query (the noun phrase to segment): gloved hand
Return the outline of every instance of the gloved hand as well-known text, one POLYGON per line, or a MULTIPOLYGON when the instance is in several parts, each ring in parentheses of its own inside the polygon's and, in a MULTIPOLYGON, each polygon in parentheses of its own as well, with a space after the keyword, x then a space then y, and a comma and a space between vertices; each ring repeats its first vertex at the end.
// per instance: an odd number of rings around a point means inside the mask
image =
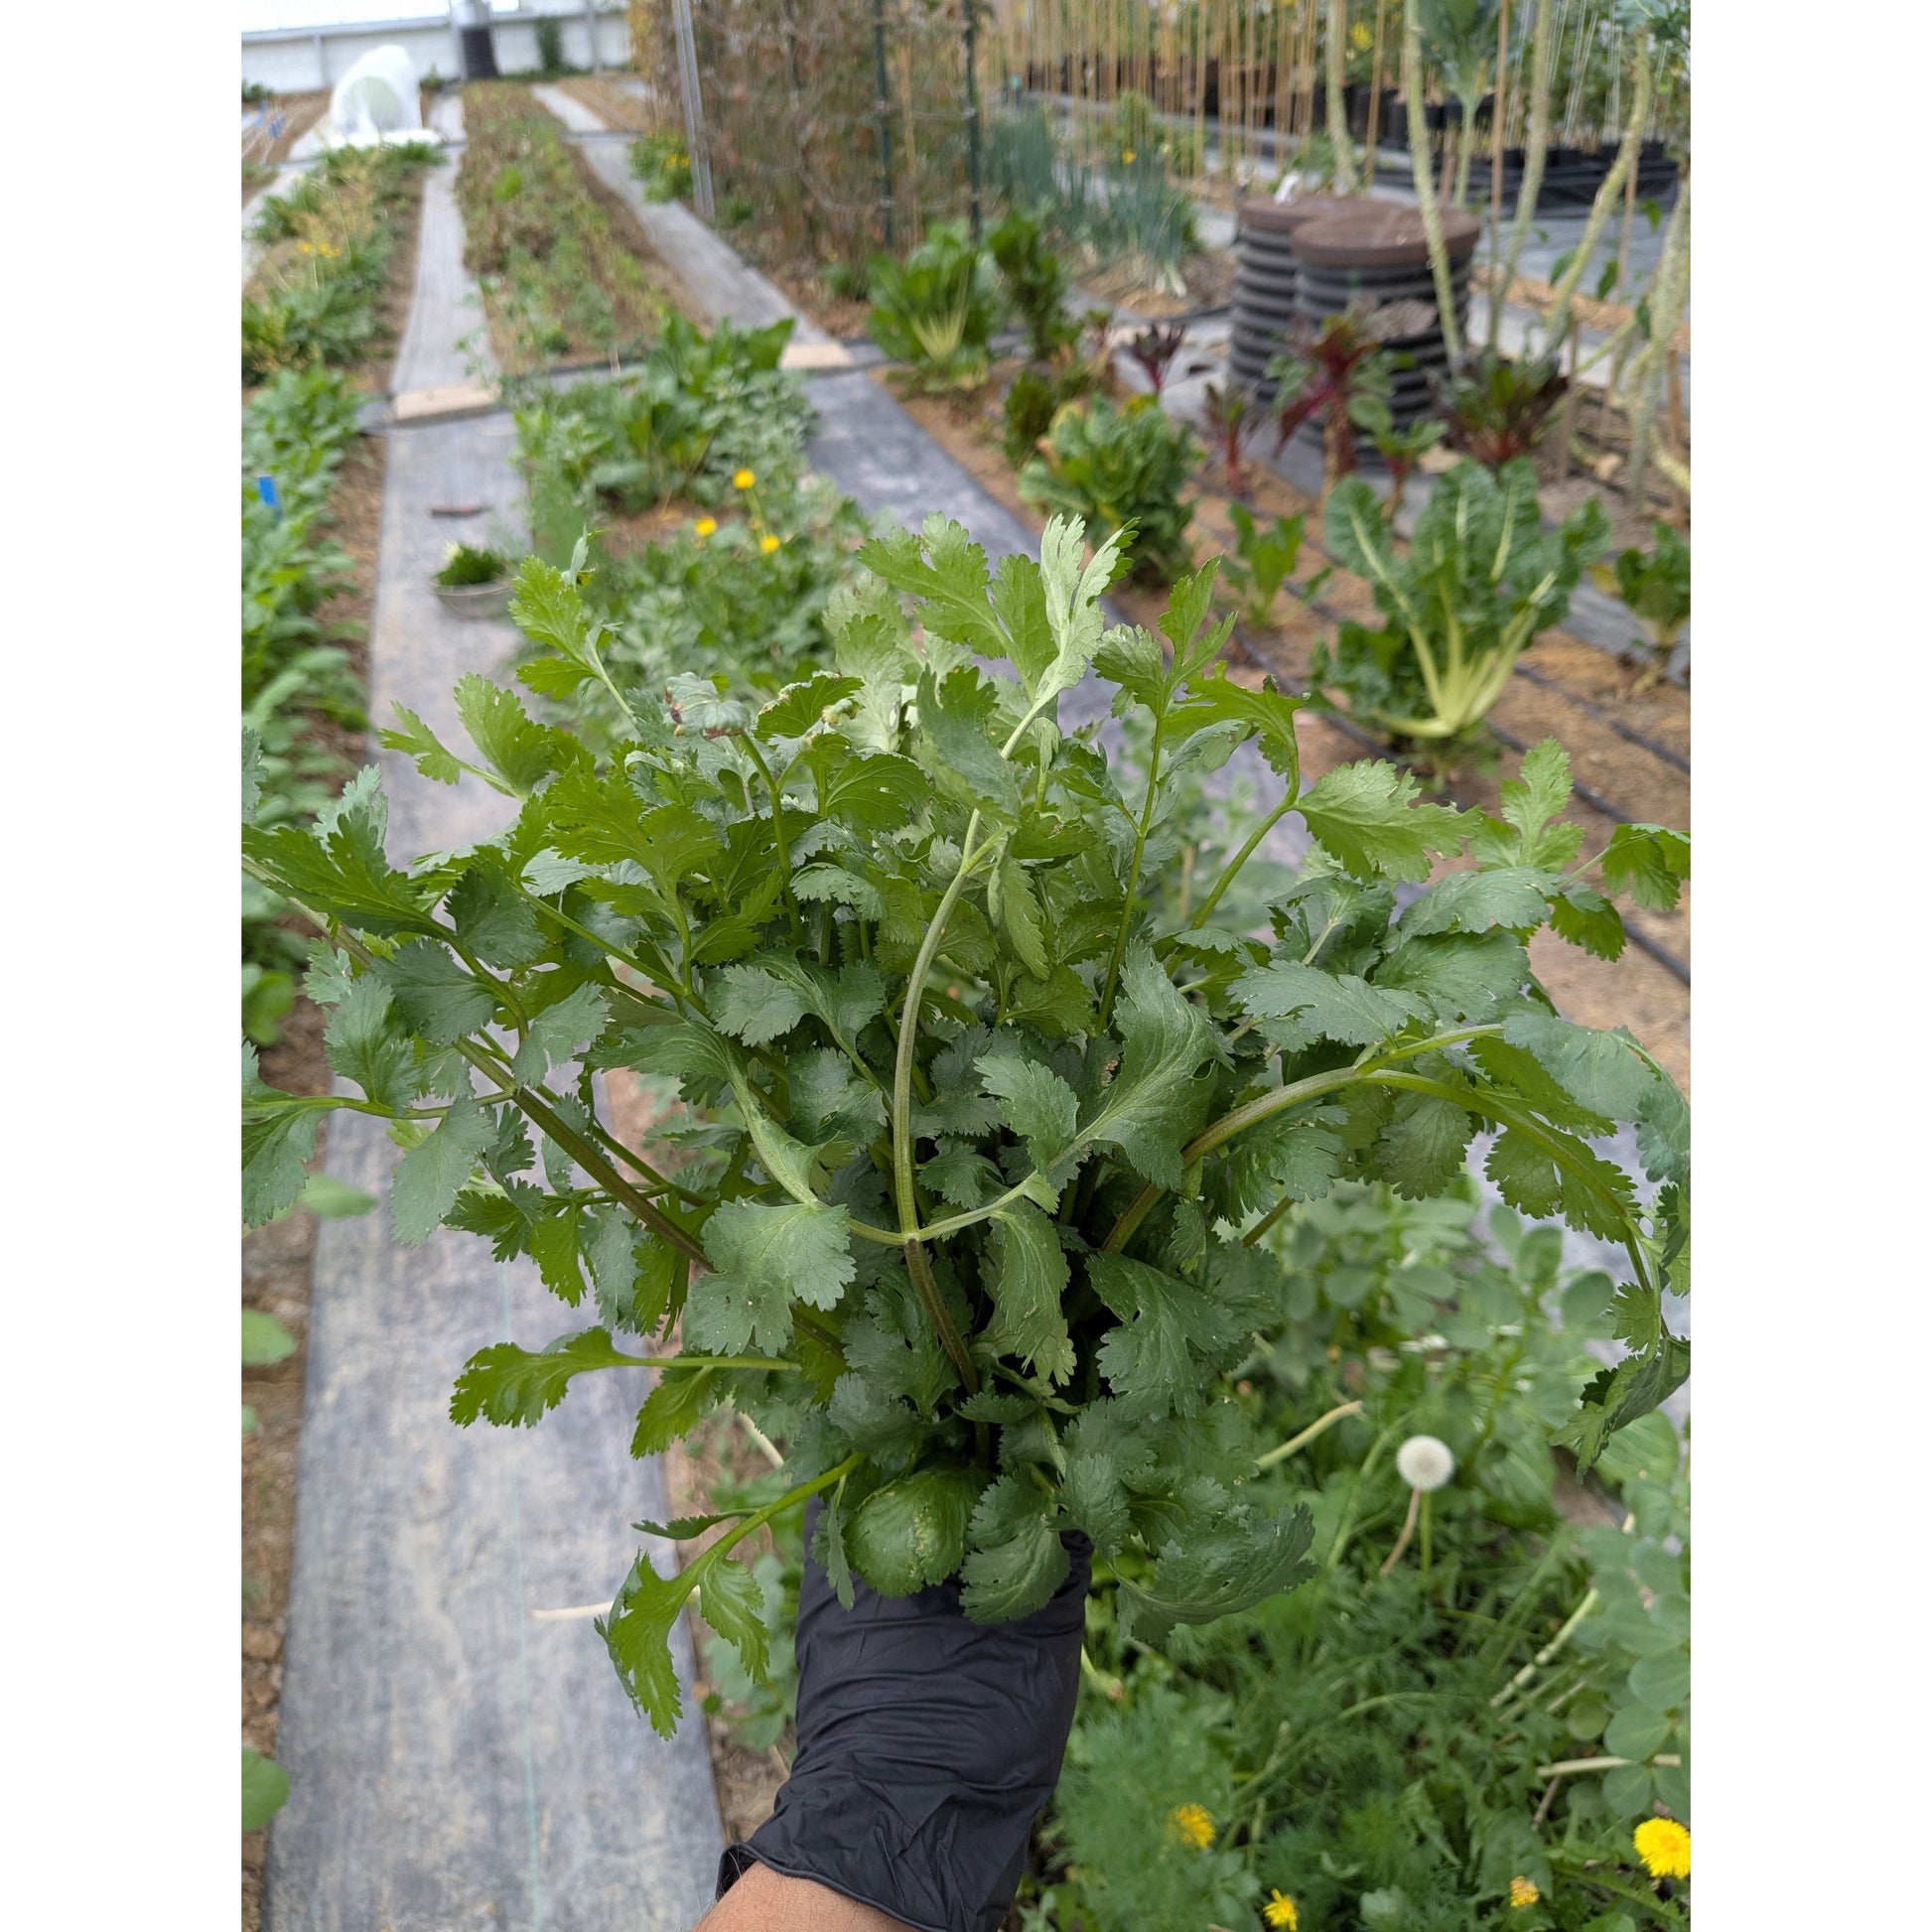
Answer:
POLYGON ((810 1555, 819 1503, 809 1504, 797 1633, 799 1680, 796 1756, 771 1818, 720 1862, 719 1897, 756 1862, 788 1876, 810 1879, 924 1932, 995 1932, 1009 1908, 1024 1868, 1029 1835, 1057 1781, 1076 1703, 1091 1547, 1084 1535, 1066 1535, 1070 1573, 1047 1604, 1017 1622, 983 1627, 965 1618, 956 1580, 898 1599, 882 1598, 854 1576, 854 1606, 842 1608, 823 1569, 810 1555))

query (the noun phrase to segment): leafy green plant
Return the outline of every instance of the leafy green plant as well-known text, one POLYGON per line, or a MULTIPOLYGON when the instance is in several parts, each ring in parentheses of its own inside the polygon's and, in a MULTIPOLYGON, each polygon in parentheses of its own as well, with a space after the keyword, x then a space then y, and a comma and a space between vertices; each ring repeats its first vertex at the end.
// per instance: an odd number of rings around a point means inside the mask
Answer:
POLYGON ((1631 1903, 1647 1926, 1684 1924, 1684 1899, 1655 1888, 1636 1856, 1632 1830, 1657 1807, 1689 1817, 1689 1495, 1679 1444, 1663 1416, 1647 1416, 1609 1444, 1595 1469, 1611 1523, 1582 1528, 1563 1513, 1585 1502, 1547 1439, 1598 1367, 1587 1344, 1612 1339, 1617 1323, 1610 1277, 1563 1267, 1561 1232, 1457 1195, 1408 1202, 1387 1187, 1343 1185, 1295 1209, 1263 1237, 1289 1269, 1288 1314, 1235 1370, 1230 1399, 1276 1440, 1255 1472, 1258 1491, 1310 1508, 1320 1570, 1301 1590, 1173 1638, 1159 1658, 1123 1641, 1109 1586, 1099 1585, 1088 1615, 1089 1674, 1049 1831, 1060 1855, 1051 1923, 1110 1931, 1207 1922, 1389 1927, 1455 1932, 1474 1926, 1607 1927, 1631 1903), (1414 1491, 1398 1466, 1421 1437, 1438 1450, 1422 1538, 1403 1544, 1414 1491))
POLYGON ((629 153, 630 173, 642 185, 646 202, 659 203, 688 199, 692 191, 691 157, 681 136, 662 132, 645 134, 632 143, 629 153))
POLYGON ((1274 605, 1281 588, 1293 575, 1304 537, 1304 516, 1276 516, 1270 525, 1260 527, 1246 505, 1236 501, 1228 509, 1237 534, 1235 553, 1222 559, 1221 569, 1231 589, 1238 595, 1240 620, 1251 629, 1264 629, 1271 620, 1274 605))
POLYGON ((1363 298, 1317 326, 1303 326, 1293 334, 1291 350, 1271 358, 1267 373, 1277 383, 1278 453, 1304 425, 1320 418, 1323 447, 1323 505, 1338 481, 1357 468, 1356 429, 1388 423, 1390 387, 1396 360, 1386 345, 1395 338, 1414 336, 1428 326, 1428 305, 1409 300, 1377 305, 1363 298))
POLYGON ((1653 524, 1654 546, 1648 553, 1634 546, 1621 550, 1611 564, 1593 566, 1598 587, 1619 598, 1645 630, 1645 640, 1632 640, 1633 647, 1647 648, 1653 670, 1660 673, 1672 654, 1691 614, 1691 565, 1689 540, 1669 523, 1658 521, 1653 524))
MULTIPOLYGON (((323 534, 329 498, 344 456, 357 434, 357 398, 336 370, 282 371, 243 410, 241 515, 241 723, 256 749, 259 770, 258 819, 265 824, 300 822, 325 807, 349 767, 330 740, 329 727, 362 728, 365 694, 345 647, 352 629, 322 617, 329 600, 352 587, 351 559, 323 534)), ((280 922, 281 906, 257 885, 244 879, 242 905, 242 1025, 248 1038, 273 1044, 293 1004, 302 945, 280 922)))
POLYGON ((1313 683, 1340 688, 1353 715, 1406 739, 1450 744, 1473 732, 1503 690, 1519 656, 1543 629, 1562 621, 1581 574, 1607 545, 1607 521, 1593 496, 1554 533, 1541 528, 1534 465, 1520 458, 1493 475, 1475 462, 1460 463, 1439 478, 1406 555, 1400 553, 1370 486, 1360 479, 1344 479, 1330 498, 1324 525, 1328 549, 1340 565, 1367 579, 1388 625, 1378 633, 1344 623, 1333 648, 1318 646, 1310 674, 1313 683))
POLYGON ((1037 453, 1037 446, 1050 428, 1054 414, 1061 405, 1060 386, 1051 370, 1033 363, 1018 371, 1003 402, 1003 449, 1009 465, 1017 471, 1037 453))
POLYGON ((712 507, 734 499, 733 477, 747 470, 770 483, 798 472, 812 413, 798 378, 779 366, 793 325, 788 319, 759 331, 740 331, 725 320, 708 336, 679 316, 670 316, 659 340, 639 366, 620 377, 584 381, 563 390, 531 384, 517 410, 518 460, 529 488, 536 549, 555 563, 566 559, 584 525, 601 522, 609 509, 634 515, 675 497, 712 507))
POLYGON ((561 19, 551 14, 542 14, 535 21, 535 40, 539 69, 544 76, 553 76, 565 71, 561 19))
POLYGON ((244 1834, 263 1829, 286 1802, 289 1792, 289 1780, 286 1772, 279 1764, 250 1747, 243 1745, 241 1769, 241 1829, 244 1834))
POLYGON ((1417 0, 1423 48, 1459 105, 1458 140, 1452 199, 1457 207, 1466 204, 1469 174, 1475 146, 1477 113, 1488 85, 1497 48, 1497 19, 1500 0, 1417 0))
POLYGON ((902 265, 884 253, 872 256, 868 267, 873 300, 868 326, 874 339, 888 354, 906 364, 911 381, 918 387, 937 390, 975 386, 984 376, 990 357, 990 345, 1002 319, 1002 304, 991 257, 969 239, 964 222, 936 222, 902 265))
POLYGON ((1077 326, 1066 313, 1066 301, 1072 286, 1060 257, 1047 246, 1040 218, 1025 208, 1014 207, 988 233, 987 244, 1012 307, 1028 333, 1031 353, 1038 362, 1047 363, 1077 339, 1077 326))
POLYGON ((1549 417, 1569 386, 1553 359, 1506 360, 1490 348, 1471 366, 1439 385, 1438 400, 1449 446, 1493 470, 1535 451, 1548 425, 1549 417))
POLYGON ((1052 420, 1043 448, 1018 475, 1021 496, 1041 508, 1080 516, 1090 541, 1097 544, 1131 524, 1134 529, 1134 568, 1136 576, 1152 582, 1173 582, 1191 562, 1186 530, 1193 511, 1179 496, 1201 452, 1187 427, 1165 414, 1151 396, 1133 397, 1119 410, 1101 396, 1062 405, 1052 420))
POLYGON ((1148 377, 1152 394, 1159 401, 1170 368, 1185 339, 1185 329, 1179 326, 1166 328, 1156 325, 1137 333, 1128 343, 1128 352, 1148 377))
POLYGON ((1353 408, 1353 423, 1370 438, 1390 477, 1390 490, 1383 509, 1389 525, 1394 528, 1406 495, 1407 483, 1426 455, 1443 441, 1447 425, 1438 417, 1422 417, 1405 427, 1398 427, 1387 401, 1378 395, 1357 400, 1353 408))
POLYGON ((1218 437, 1223 477, 1230 495, 1237 499, 1247 493, 1241 455, 1258 413, 1256 395, 1248 386, 1231 382, 1225 386, 1212 383, 1204 384, 1203 413, 1207 425, 1218 437))
POLYGON ((450 546, 444 563, 433 580, 440 586, 451 588, 480 586, 497 583, 509 577, 513 561, 505 554, 492 548, 456 543, 450 546))
MULTIPOLYGON (((1263 1437, 1216 1392, 1291 1293, 1280 1257, 1240 1238, 1280 1202, 1374 1178, 1424 1199, 1456 1187, 1479 1121, 1500 1128, 1486 1171, 1521 1212, 1558 1213, 1622 1247, 1631 1276, 1616 1305, 1633 1352, 1587 1388, 1559 1429, 1583 1466, 1689 1372, 1660 1301, 1685 1246, 1688 1114, 1634 1040, 1566 1024, 1538 994, 1524 946, 1574 885, 1561 752, 1546 746, 1496 821, 1418 802, 1410 775, 1367 761, 1302 785, 1292 698, 1224 678, 1209 569, 1177 586, 1157 636, 1103 618, 1118 538, 1085 561, 1079 522, 1053 518, 1039 560, 986 557, 940 517, 866 546, 876 584, 841 610, 833 663, 758 708, 684 676, 654 705, 622 695, 572 569, 525 561, 513 614, 540 651, 518 676, 560 706, 595 688, 625 725, 605 757, 473 673, 455 694, 478 763, 406 721, 424 776, 490 784, 517 807, 504 834, 402 873, 389 864, 380 774, 365 771, 312 830, 244 828, 244 864, 323 928, 309 974, 335 1071, 361 1096, 279 1094, 244 1061, 243 1212, 259 1223, 299 1193, 322 1116, 342 1104, 391 1117, 403 1153, 389 1191, 394 1235, 415 1244, 446 1223, 528 1255, 580 1324, 543 1350, 497 1342, 463 1369, 451 1406, 458 1423, 536 1424, 580 1374, 643 1361, 659 1369, 631 1445, 649 1454, 727 1401, 782 1448, 785 1488, 767 1502, 716 1512, 725 1532, 673 1578, 640 1555, 600 1627, 622 1681, 661 1731, 680 1710, 666 1634, 690 1598, 757 1679, 767 1664, 763 1588, 732 1551, 783 1509, 823 1496, 821 1557, 841 1589, 853 1571, 890 1595, 960 1573, 968 1615, 998 1623, 1042 1603, 1067 1571, 1061 1531, 1083 1529, 1117 1575, 1123 1628, 1145 1643, 1257 1602, 1312 1575, 1313 1512, 1251 1501, 1263 1437), (1188 776, 1256 738, 1284 789, 1181 921, 1146 865, 1188 776), (1294 812, 1322 851, 1258 937, 1213 923, 1269 828, 1294 812), (595 1069, 622 1065, 677 1080, 693 1114, 645 1154, 599 1119, 595 1069), (1061 734, 1056 700, 1093 669, 1147 742, 1144 783, 1126 789, 1096 730, 1061 734), (1638 1124, 1656 1200, 1591 1146, 1617 1122, 1638 1124), (1423 893, 1392 925, 1396 888, 1466 848, 1477 862, 1423 893)), ((1675 889, 1688 848, 1673 836, 1620 827, 1603 872, 1675 889)))

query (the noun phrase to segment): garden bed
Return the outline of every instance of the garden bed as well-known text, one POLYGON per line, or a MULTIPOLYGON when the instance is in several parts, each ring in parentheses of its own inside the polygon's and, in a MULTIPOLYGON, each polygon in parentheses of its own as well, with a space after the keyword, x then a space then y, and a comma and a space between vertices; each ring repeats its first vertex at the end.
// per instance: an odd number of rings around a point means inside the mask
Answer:
POLYGON ((517 375, 561 363, 635 356, 654 341, 667 311, 686 308, 687 299, 625 207, 589 170, 555 118, 518 82, 474 83, 464 93, 467 146, 455 185, 466 230, 465 261, 480 283, 492 349, 502 370, 517 375))

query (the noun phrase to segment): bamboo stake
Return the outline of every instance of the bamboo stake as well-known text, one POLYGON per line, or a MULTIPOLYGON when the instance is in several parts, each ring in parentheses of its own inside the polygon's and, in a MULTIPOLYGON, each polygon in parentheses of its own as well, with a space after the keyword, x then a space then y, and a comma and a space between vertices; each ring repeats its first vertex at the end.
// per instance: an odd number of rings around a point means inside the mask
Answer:
POLYGON ((1503 307, 1533 220, 1546 164, 1550 129, 1550 100, 1555 35, 1551 20, 1553 0, 1537 0, 1530 81, 1530 118, 1523 175, 1505 263, 1499 265, 1490 290, 1487 338, 1490 348, 1497 346, 1503 307))
POLYGON ((1555 287, 1551 309, 1550 347, 1560 344, 1571 326, 1573 298, 1589 256, 1600 239, 1611 209, 1622 193, 1626 179, 1633 168, 1652 89, 1652 64, 1643 38, 1636 38, 1634 61, 1633 106, 1615 160, 1596 194, 1584 231, 1568 269, 1555 287))
POLYGON ((1492 271, 1500 268, 1502 188, 1503 177, 1505 76, 1508 70, 1509 0, 1500 0, 1495 83, 1492 92, 1490 210, 1490 262, 1492 271))
POLYGON ((1376 171, 1379 128, 1380 102, 1384 79, 1384 25, 1387 0, 1376 0, 1376 6, 1370 95, 1366 127, 1364 191, 1372 187, 1376 171))
MULTIPOLYGON (((1336 159, 1335 177, 1338 190, 1346 196, 1357 192, 1358 182, 1347 125, 1348 119, 1345 97, 1346 0, 1328 0, 1326 76, 1328 128, 1336 159)), ((1508 0, 1503 0, 1505 20, 1508 0)))
POLYGON ((1453 291, 1428 147, 1426 117, 1422 111, 1420 29, 1418 0, 1404 0, 1403 71, 1408 107, 1409 139, 1419 210, 1423 222, 1438 301, 1440 324, 1447 354, 1452 368, 1460 360, 1461 346, 1455 316, 1453 291))

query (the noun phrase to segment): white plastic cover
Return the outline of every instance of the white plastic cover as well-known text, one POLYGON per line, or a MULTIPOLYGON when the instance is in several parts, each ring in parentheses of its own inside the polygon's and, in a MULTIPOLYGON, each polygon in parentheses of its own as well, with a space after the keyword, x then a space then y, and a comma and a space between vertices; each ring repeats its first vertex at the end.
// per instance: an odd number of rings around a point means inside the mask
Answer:
POLYGON ((352 145, 371 145, 385 140, 406 139, 422 134, 418 80, 410 57, 402 47, 391 44, 375 48, 358 59, 335 85, 330 114, 338 138, 352 145))

